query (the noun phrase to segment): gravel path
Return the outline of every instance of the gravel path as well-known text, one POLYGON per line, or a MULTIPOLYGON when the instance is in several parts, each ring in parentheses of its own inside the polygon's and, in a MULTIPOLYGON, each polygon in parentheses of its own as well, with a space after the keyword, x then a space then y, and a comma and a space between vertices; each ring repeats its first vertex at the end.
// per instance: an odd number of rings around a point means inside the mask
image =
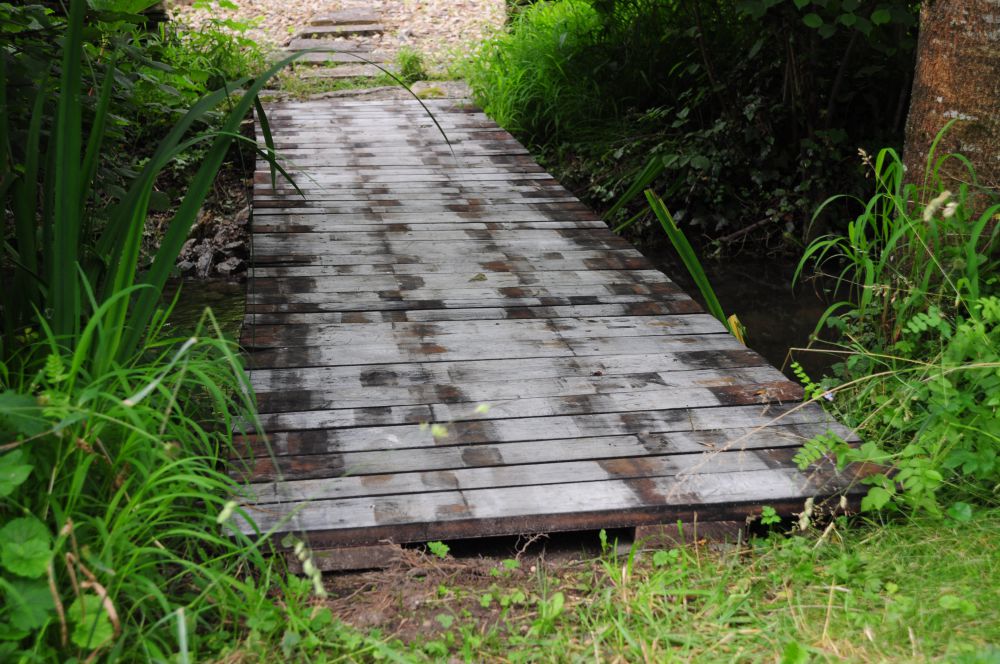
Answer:
POLYGON ((409 46, 439 62, 477 42, 504 23, 505 0, 237 0, 238 10, 194 9, 192 0, 168 0, 168 7, 173 19, 199 28, 210 17, 257 22, 247 35, 264 45, 278 46, 288 41, 291 34, 306 23, 311 16, 344 9, 369 9, 379 14, 386 29, 385 34, 372 40, 374 47, 382 52, 393 53, 403 46, 409 46))

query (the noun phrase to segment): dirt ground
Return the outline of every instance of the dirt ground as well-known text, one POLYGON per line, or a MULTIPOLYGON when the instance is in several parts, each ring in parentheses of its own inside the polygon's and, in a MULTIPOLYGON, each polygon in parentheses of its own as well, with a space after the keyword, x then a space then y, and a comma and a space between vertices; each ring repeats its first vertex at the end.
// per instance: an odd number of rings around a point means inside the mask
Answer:
POLYGON ((450 53, 479 41, 505 22, 505 0, 236 0, 237 10, 225 10, 194 0, 168 0, 168 8, 173 19, 197 27, 212 18, 241 20, 257 24, 249 32, 249 36, 262 44, 280 46, 312 16, 344 9, 368 9, 380 15, 387 31, 372 44, 380 51, 392 53, 406 45, 433 59, 442 60, 450 53))
MULTIPOLYGON (((337 618, 360 630, 378 629, 389 638, 398 638, 405 642, 432 640, 449 631, 453 621, 475 626, 481 636, 495 629, 502 634, 511 628, 526 630, 539 599, 561 590, 569 607, 581 600, 593 579, 604 576, 599 562, 600 546, 596 532, 575 535, 527 536, 458 543, 446 558, 441 558, 422 548, 401 548, 397 563, 383 570, 326 574, 324 580, 330 596, 326 603, 337 618)), ((627 556, 628 544, 620 547, 627 556)))

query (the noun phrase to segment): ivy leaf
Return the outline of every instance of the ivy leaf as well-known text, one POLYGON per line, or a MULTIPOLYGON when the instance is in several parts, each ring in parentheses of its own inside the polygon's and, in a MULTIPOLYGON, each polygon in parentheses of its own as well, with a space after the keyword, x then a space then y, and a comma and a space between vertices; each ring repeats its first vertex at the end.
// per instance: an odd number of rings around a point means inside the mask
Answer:
POLYGON ((882 25, 888 23, 891 19, 891 13, 885 9, 878 9, 873 12, 870 17, 870 21, 875 25, 882 25))
POLYGON ((17 630, 27 632, 44 626, 54 609, 54 602, 46 580, 33 580, 15 579, 10 581, 5 594, 5 601, 9 614, 10 625, 17 630))
POLYGON ((818 14, 814 13, 808 13, 803 18, 803 22, 809 27, 814 29, 818 28, 824 24, 823 20, 818 14))
POLYGON ((4 497, 9 495, 13 492, 15 488, 24 483, 30 475, 33 468, 31 465, 21 463, 24 453, 20 450, 15 450, 0 457, 0 497, 4 497))
POLYGON ((810 2, 810 0, 794 0, 794 2, 796 6, 796 8, 800 10, 807 6, 810 2))
POLYGON ((818 30, 819 35, 824 39, 828 39, 835 34, 836 30, 835 26, 832 24, 825 24, 820 26, 818 30))
POLYGON ((99 597, 93 594, 85 594, 76 599, 67 611, 68 620, 75 624, 70 638, 77 646, 91 650, 95 650, 110 641, 113 635, 113 628, 99 597))
POLYGON ((31 578, 38 578, 44 574, 48 563, 52 555, 51 546, 51 536, 45 525, 35 517, 24 517, 10 521, 0 531, 0 565, 16 575, 31 578))

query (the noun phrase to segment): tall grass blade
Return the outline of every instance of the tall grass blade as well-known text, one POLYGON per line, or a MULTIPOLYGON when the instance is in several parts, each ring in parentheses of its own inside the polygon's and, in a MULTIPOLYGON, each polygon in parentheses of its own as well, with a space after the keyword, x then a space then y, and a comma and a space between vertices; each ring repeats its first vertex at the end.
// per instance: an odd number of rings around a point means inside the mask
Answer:
POLYGON ((130 356, 137 347, 155 311, 162 289, 187 238, 189 230, 214 182, 215 175, 220 167, 233 140, 229 134, 238 132, 240 123, 253 105, 255 99, 268 80, 298 56, 292 55, 274 65, 251 83, 227 117, 212 146, 192 180, 187 193, 175 215, 171 219, 149 271, 142 277, 142 282, 154 287, 139 294, 129 316, 128 329, 118 355, 124 357, 130 356))
MULTIPOLYGON (((663 159, 659 156, 655 156, 649 161, 630 186, 607 212, 605 216, 609 218, 613 217, 617 212, 648 187, 665 169, 663 159)), ((624 223, 623 225, 615 229, 617 231, 625 227, 624 223)))
POLYGON ((733 328, 720 303, 694 250, 659 197, 650 190, 646 190, 645 195, 652 211, 659 221, 671 243, 677 252, 706 302, 709 312, 715 317, 732 333, 733 328))
POLYGON ((77 279, 78 249, 82 217, 80 206, 80 160, 82 137, 82 120, 81 97, 84 17, 87 0, 71 0, 67 28, 64 38, 62 66, 55 131, 53 137, 56 158, 53 242, 53 278, 50 285, 54 332, 58 335, 74 334, 79 322, 81 303, 77 279))

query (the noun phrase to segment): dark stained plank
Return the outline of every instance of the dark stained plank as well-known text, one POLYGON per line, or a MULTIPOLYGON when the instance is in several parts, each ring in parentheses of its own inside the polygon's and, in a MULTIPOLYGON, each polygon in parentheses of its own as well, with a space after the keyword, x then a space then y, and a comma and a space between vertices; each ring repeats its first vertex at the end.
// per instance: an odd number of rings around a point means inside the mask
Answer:
POLYGON ((386 450, 406 450, 414 448, 529 441, 546 441, 634 434, 638 435, 720 429, 768 427, 779 424, 824 424, 845 439, 851 434, 816 406, 799 408, 791 403, 741 406, 688 408, 634 412, 463 421, 445 424, 449 435, 436 439, 426 427, 421 427, 419 421, 413 424, 271 431, 268 444, 253 435, 240 438, 256 456, 269 454, 286 455, 337 454, 347 452, 386 450))
MULTIPOLYGON (((481 536, 484 524, 497 534, 530 532, 543 523, 552 525, 547 530, 577 530, 589 527, 665 522, 693 507, 713 514, 712 507, 802 502, 807 496, 826 495, 852 488, 858 480, 853 474, 815 473, 808 475, 787 467, 758 470, 617 479, 613 471, 607 472, 608 480, 533 486, 426 492, 417 500, 407 495, 369 496, 303 503, 274 503, 252 513, 260 529, 273 528, 287 520, 290 527, 315 533, 319 537, 332 532, 345 544, 362 534, 351 530, 367 529, 370 536, 385 532, 398 541, 481 536)), ((244 524, 244 532, 254 532, 244 524)))
POLYGON ((829 426, 825 424, 801 424, 797 425, 777 425, 763 429, 706 430, 663 434, 625 435, 547 441, 543 446, 535 441, 414 448, 403 454, 387 454, 384 450, 315 455, 260 456, 250 460, 245 474, 256 482, 253 489, 258 499, 264 503, 295 499, 300 492, 317 490, 312 495, 338 490, 342 479, 367 476, 513 465, 540 464, 582 460, 622 459, 637 457, 695 455, 713 469, 715 454, 763 449, 798 448, 810 438, 827 433, 829 426))

